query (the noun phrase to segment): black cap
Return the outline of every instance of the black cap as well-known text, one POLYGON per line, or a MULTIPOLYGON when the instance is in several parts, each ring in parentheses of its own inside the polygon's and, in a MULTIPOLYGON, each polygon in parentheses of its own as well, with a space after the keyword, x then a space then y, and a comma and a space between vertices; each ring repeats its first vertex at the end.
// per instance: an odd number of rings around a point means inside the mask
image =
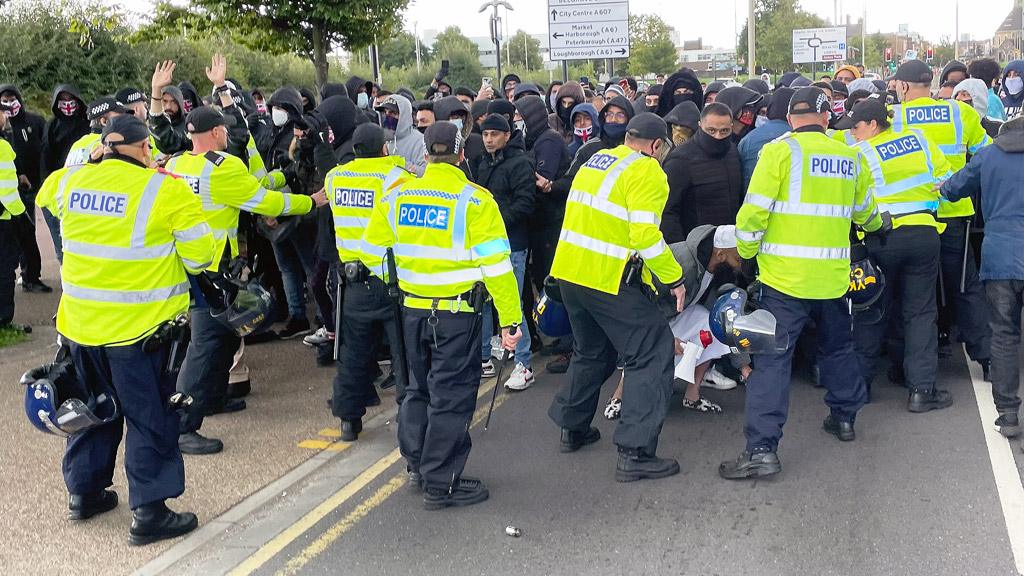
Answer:
POLYGON ((135 144, 149 139, 149 132, 146 124, 132 115, 124 114, 111 118, 104 128, 101 135, 101 140, 105 145, 130 144, 135 144), (108 137, 113 136, 112 141, 108 143, 108 137))
POLYGON ((814 86, 808 86, 797 89, 790 100, 788 112, 789 115, 818 114, 831 110, 828 98, 822 89, 814 86))
POLYGON ((110 112, 124 114, 128 112, 118 100, 111 96, 104 96, 90 103, 87 109, 87 117, 90 121, 95 120, 110 112))
POLYGON ((194 109, 186 116, 186 128, 189 133, 198 134, 207 132, 218 126, 230 126, 235 124, 234 117, 225 115, 219 110, 210 106, 204 106, 194 109))
POLYGON ((353 150, 357 158, 379 157, 386 140, 386 136, 384 130, 379 125, 367 122, 356 127, 352 135, 353 150))
POLYGON ((854 90, 845 100, 844 104, 846 113, 841 118, 837 120, 834 127, 838 130, 847 130, 853 127, 855 122, 852 118, 852 112, 856 104, 868 97, 872 96, 872 93, 866 90, 854 90))
POLYGON ((397 103, 394 99, 389 97, 384 100, 381 104, 375 107, 375 110, 379 111, 388 110, 397 113, 401 112, 397 103))
POLYGON ((434 100, 421 100, 413 102, 413 110, 418 111, 426 110, 433 111, 434 105, 434 100))
POLYGON ((888 110, 885 103, 882 99, 875 97, 869 97, 860 101, 854 106, 849 115, 853 124, 863 121, 869 122, 873 120, 882 123, 888 121, 888 110))
POLYGON ((508 118, 514 118, 517 111, 516 105, 506 100, 500 99, 492 100, 487 104, 487 114, 499 114, 507 117, 508 118))
POLYGON ((494 113, 487 116, 481 124, 481 131, 493 130, 497 130, 510 133, 511 129, 507 119, 502 115, 494 113))
POLYGON ((147 100, 145 94, 136 88, 132 87, 124 87, 115 94, 115 99, 124 105, 131 105, 141 101, 147 100))
POLYGON ((424 136, 424 142, 428 155, 434 156, 447 155, 457 155, 463 150, 463 138, 461 132, 456 125, 449 121, 437 121, 426 129, 424 136))
POLYGON ((930 67, 925 63, 919 60, 908 60, 899 66, 895 75, 896 80, 912 83, 917 83, 926 84, 931 83, 933 77, 933 73, 930 67))
POLYGON ((650 140, 655 140, 669 137, 670 134, 666 122, 660 117, 653 113, 645 112, 635 116, 628 122, 627 129, 628 134, 635 138, 650 140))

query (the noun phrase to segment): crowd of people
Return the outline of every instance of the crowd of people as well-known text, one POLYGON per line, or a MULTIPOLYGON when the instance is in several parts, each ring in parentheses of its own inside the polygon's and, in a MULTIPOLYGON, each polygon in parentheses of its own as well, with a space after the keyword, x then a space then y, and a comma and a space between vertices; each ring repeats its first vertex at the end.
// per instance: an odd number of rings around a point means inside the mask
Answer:
MULTIPOLYGON (((1020 201, 1023 142, 1024 61, 948 63, 933 90, 933 71, 921 61, 905 62, 891 78, 870 81, 861 66, 840 65, 826 81, 795 72, 744 82, 703 82, 687 67, 649 82, 631 77, 532 84, 513 74, 477 87, 451 86, 442 67, 421 98, 408 87, 387 87, 354 76, 315 93, 305 88, 247 89, 227 75, 227 63, 217 55, 206 72, 213 91, 205 96, 168 61, 157 64, 148 91, 130 86, 88 101, 69 83, 54 88, 49 121, 28 109, 16 85, 0 85, 0 239, 0 327, 14 328, 15 269, 24 292, 51 292, 41 280, 34 207, 39 204, 62 269, 63 298, 57 324, 84 373, 96 373, 96 349, 129 342, 112 328, 88 332, 74 311, 88 301, 137 305, 143 298, 119 300, 85 270, 99 259, 156 258, 144 222, 125 247, 66 221, 69 213, 100 214, 118 202, 100 195, 75 208, 75 190, 101 175, 87 166, 157 167, 193 192, 202 215, 183 209, 170 228, 188 278, 164 298, 190 298, 190 341, 175 386, 194 401, 183 416, 140 428, 130 399, 121 398, 130 433, 165 449, 172 435, 180 452, 169 466, 132 480, 133 542, 143 543, 194 529, 196 519, 170 512, 162 503, 183 490, 180 454, 219 453, 222 442, 199 433, 205 416, 243 410, 250 387, 244 349, 268 340, 303 338, 320 365, 338 367, 328 405, 341 422, 343 441, 357 441, 367 408, 381 403, 378 390, 398 384, 400 447, 428 508, 471 504, 487 497, 481 482, 460 476, 470 449, 466 427, 480 377, 495 376, 504 349, 515 361, 500 386, 520 392, 533 385, 543 355, 547 373, 570 373, 570 382, 548 412, 562 430, 562 451, 573 452, 601 437, 592 426, 601 383, 618 367, 620 384, 604 405, 604 417, 619 421, 617 478, 624 481, 673 475, 679 465, 654 456, 676 366, 688 345, 701 345, 682 395, 682 410, 721 413, 701 388, 729 390, 747 382, 747 448, 719 470, 726 479, 776 474, 793 361, 828 391, 825 429, 844 441, 853 440, 855 414, 868 400, 879 357, 889 354, 888 379, 909 389, 908 411, 919 412, 948 407, 952 394, 937 387, 937 358, 949 355, 954 333, 992 382, 1002 432, 1018 435, 1018 355, 1024 269, 1013 254, 1024 206, 1020 201), (259 280, 277 304, 256 332, 242 335, 225 326, 207 278, 237 277, 241 271, 259 280), (778 321, 776 349, 752 351, 713 331, 720 297, 738 287, 778 321), (544 334, 534 319, 536 301, 551 291, 550 277, 560 280, 572 334, 544 334), (870 262, 885 278, 871 302, 847 300, 852 265, 870 262), (394 274, 404 296, 401 313, 392 306, 394 274), (456 314, 469 309, 479 325, 456 314), (435 200, 410 205, 411 195, 435 200)), ((96 474, 96 453, 111 454, 112 433, 89 430, 69 440, 65 469, 73 518, 89 517, 117 505, 107 489, 113 458, 96 474)), ((135 358, 96 376, 127 397, 115 375, 143 361, 135 358)), ((132 172, 145 189, 173 186, 132 172)), ((128 467, 149 465, 145 451, 129 454, 128 467)), ((146 336, 145 316, 125 322, 146 336)), ((141 283, 137 269, 117 281, 141 283)))

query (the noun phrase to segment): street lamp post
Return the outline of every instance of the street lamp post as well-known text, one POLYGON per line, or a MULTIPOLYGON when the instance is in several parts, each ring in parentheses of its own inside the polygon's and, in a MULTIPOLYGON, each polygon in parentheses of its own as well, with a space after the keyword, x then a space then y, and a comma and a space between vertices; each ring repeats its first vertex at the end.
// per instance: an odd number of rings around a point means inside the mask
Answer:
MULTIPOLYGON (((493 10, 490 22, 491 37, 495 46, 496 62, 496 77, 499 81, 502 77, 501 54, 501 19, 497 12, 500 5, 507 10, 514 10, 506 0, 490 0, 482 5, 478 12, 482 14, 489 6, 493 10)), ((501 90, 505 89, 502 85, 501 90)))
POLYGON ((755 21, 754 16, 755 0, 749 0, 748 13, 748 75, 753 76, 757 74, 756 70, 755 51, 755 21))

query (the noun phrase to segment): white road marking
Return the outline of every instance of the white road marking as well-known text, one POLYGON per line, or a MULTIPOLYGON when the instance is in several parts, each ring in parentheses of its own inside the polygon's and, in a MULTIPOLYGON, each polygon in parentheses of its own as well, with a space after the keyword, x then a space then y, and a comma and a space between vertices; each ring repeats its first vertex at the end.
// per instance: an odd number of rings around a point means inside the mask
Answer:
POLYGON ((1010 543, 1018 574, 1024 574, 1024 485, 1021 480, 1012 451, 1018 446, 1018 440, 1009 441, 1000 434, 994 425, 998 414, 992 397, 991 384, 984 381, 980 366, 968 360, 968 367, 972 381, 979 414, 997 489, 1010 543))

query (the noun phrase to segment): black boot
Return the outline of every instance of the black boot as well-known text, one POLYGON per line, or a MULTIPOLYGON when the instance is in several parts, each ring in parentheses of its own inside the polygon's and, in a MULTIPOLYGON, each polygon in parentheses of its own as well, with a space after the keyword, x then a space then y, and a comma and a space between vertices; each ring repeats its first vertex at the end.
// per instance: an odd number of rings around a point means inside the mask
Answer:
POLYGON ((179 435, 178 445, 180 450, 183 454, 198 455, 202 455, 218 453, 223 450, 223 442, 217 439, 208 438, 201 435, 197 432, 191 432, 179 435))
POLYGON ((833 415, 829 415, 824 421, 823 425, 823 429, 830 434, 836 436, 840 441, 847 442, 855 440, 855 432, 853 422, 841 420, 837 417, 833 415))
POLYGON ((587 445, 597 442, 601 436, 599 430, 594 427, 590 427, 588 431, 582 432, 565 429, 561 429, 560 450, 563 453, 567 453, 574 452, 587 445))
POLYGON ((245 400, 228 397, 223 405, 210 407, 209 405, 204 412, 204 416, 211 416, 219 414, 226 414, 245 410, 247 406, 245 400))
POLYGON ((781 462, 775 452, 758 452, 752 453, 745 451, 735 460, 721 463, 719 469, 719 475, 725 479, 744 479, 770 476, 781 472, 781 462))
POLYGON ((624 450, 620 449, 618 455, 615 478, 616 482, 631 482, 643 479, 656 479, 670 476, 680 473, 679 463, 673 459, 665 459, 654 456, 649 456, 638 450, 624 450))
POLYGON ((197 515, 190 513, 176 513, 168 509, 164 502, 160 502, 143 505, 133 510, 133 519, 129 534, 129 544, 135 546, 149 544, 160 540, 178 537, 194 530, 198 524, 197 515))
POLYGON ((895 363, 890 364, 887 375, 890 382, 897 385, 906 386, 906 381, 903 364, 899 364, 895 363))
POLYGON ((251 391, 251 383, 248 379, 244 381, 235 383, 229 383, 228 385, 226 394, 228 399, 241 399, 248 395, 251 391))
POLYGON ((485 501, 489 498, 489 491, 480 480, 467 477, 460 477, 450 489, 426 487, 424 498, 424 509, 429 510, 436 510, 448 507, 459 507, 472 505, 485 501))
POLYGON ((109 511, 114 509, 118 503, 118 496, 113 490, 103 490, 97 493, 87 494, 71 494, 69 497, 69 509, 68 518, 71 520, 84 520, 109 511))
POLYGON ((1001 435, 1007 438, 1015 438, 1020 435, 1021 430, 1018 417, 1016 413, 1002 413, 995 422, 1001 435))
POLYGON ((419 471, 407 466, 408 484, 413 491, 419 493, 423 491, 423 481, 422 476, 419 471))
POLYGON ((951 393, 947 391, 934 388, 930 390, 916 389, 911 391, 908 401, 907 410, 913 413, 921 413, 933 410, 944 409, 948 407, 954 402, 951 393))
POLYGON ((983 360, 979 360, 978 363, 982 369, 983 375, 983 381, 990 383, 992 382, 990 375, 991 362, 988 358, 983 360))
POLYGON ((360 418, 350 420, 341 420, 341 440, 345 442, 352 442, 357 440, 359 434, 362 430, 362 423, 360 418))

